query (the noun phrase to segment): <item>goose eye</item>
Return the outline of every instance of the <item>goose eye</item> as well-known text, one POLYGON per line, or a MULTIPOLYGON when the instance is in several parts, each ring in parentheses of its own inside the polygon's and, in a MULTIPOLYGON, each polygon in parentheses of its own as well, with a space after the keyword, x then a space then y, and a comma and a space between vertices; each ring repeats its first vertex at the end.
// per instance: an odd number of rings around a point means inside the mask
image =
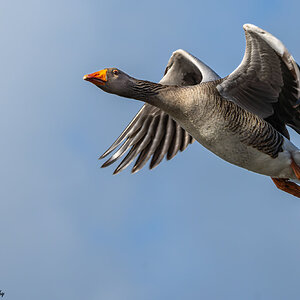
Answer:
POLYGON ((112 71, 114 75, 118 75, 119 74, 118 70, 114 70, 112 71))

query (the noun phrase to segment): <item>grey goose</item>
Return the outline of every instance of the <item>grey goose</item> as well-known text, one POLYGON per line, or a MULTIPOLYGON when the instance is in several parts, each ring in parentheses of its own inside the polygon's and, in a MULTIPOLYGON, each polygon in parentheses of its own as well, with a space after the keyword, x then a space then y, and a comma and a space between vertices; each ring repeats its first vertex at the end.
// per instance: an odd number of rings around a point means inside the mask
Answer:
POLYGON ((300 187, 296 183, 300 178, 300 151, 290 140, 286 124, 300 134, 300 68, 281 41, 269 33, 252 24, 245 24, 246 48, 242 62, 231 74, 221 79, 215 72, 202 62, 184 50, 175 51, 168 62, 164 76, 159 83, 135 79, 117 68, 108 68, 84 76, 84 79, 91 82, 106 92, 146 102, 138 113, 113 144, 100 158, 103 158, 118 149, 102 166, 106 167, 121 157, 125 156, 115 171, 114 175, 124 169, 137 157, 132 172, 136 172, 142 168, 152 156, 149 169, 156 167, 165 156, 169 160, 196 140, 205 147, 226 161, 254 172, 270 176, 278 188, 300 198, 300 187))

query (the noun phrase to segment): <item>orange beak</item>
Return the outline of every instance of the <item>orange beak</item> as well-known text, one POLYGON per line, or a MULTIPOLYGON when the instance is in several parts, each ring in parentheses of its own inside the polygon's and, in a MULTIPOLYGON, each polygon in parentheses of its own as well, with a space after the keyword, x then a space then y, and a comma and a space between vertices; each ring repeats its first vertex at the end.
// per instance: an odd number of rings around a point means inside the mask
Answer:
POLYGON ((106 80, 107 82, 107 76, 106 78, 107 73, 107 69, 103 69, 103 70, 96 72, 90 74, 84 75, 83 79, 87 81, 89 81, 97 85, 105 85, 106 80))

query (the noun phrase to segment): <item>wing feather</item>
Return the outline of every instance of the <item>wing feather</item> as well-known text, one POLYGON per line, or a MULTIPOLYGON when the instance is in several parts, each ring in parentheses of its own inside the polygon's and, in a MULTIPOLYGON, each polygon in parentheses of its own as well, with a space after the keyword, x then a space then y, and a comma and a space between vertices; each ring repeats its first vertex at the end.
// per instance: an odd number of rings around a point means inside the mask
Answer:
POLYGON ((164 133, 164 137, 161 141, 159 146, 158 147, 155 151, 152 159, 150 165, 150 169, 154 168, 161 162, 168 151, 173 138, 174 132, 175 131, 173 119, 168 115, 165 131, 164 133))
POLYGON ((127 137, 132 135, 142 127, 144 119, 143 117, 143 113, 146 115, 144 111, 145 110, 145 106, 143 106, 138 113, 134 118, 128 125, 121 134, 115 141, 99 158, 99 159, 103 159, 104 158, 117 148, 124 140, 127 137))
POLYGON ((123 169, 127 168, 130 164, 135 158, 138 154, 139 144, 140 146, 141 142, 140 140, 134 147, 132 147, 125 157, 116 169, 113 174, 117 174, 123 170, 123 169))
POLYGON ((182 132, 181 127, 177 124, 175 122, 174 127, 174 133, 171 144, 168 150, 167 155, 167 160, 171 160, 178 152, 180 149, 182 142, 182 132))
POLYGON ((189 143, 189 135, 186 131, 182 129, 183 138, 182 139, 182 143, 180 149, 181 152, 185 150, 189 143))
POLYGON ((245 109, 250 111, 271 123, 275 128, 289 139, 289 135, 285 125, 289 125, 300 133, 300 108, 299 104, 300 94, 300 78, 299 67, 282 42, 269 33, 251 24, 245 24, 244 27, 246 39, 246 48, 244 57, 239 67, 217 85, 218 92, 225 98, 236 103, 245 109))

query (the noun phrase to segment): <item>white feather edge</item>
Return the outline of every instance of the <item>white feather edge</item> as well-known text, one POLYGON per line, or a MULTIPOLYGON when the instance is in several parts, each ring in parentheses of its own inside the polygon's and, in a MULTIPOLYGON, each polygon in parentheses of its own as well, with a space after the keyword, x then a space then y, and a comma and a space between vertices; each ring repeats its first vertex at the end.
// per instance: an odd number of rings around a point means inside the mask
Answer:
MULTIPOLYGON (((202 74, 203 79, 202 79, 201 83, 211 81, 217 80, 221 78, 218 74, 213 71, 213 70, 200 60, 199 59, 194 57, 193 55, 182 49, 177 49, 179 50, 174 51, 171 56, 168 62, 168 66, 173 56, 178 53, 185 57, 186 59, 190 61, 195 65, 196 65, 202 74)), ((161 79, 160 83, 163 84, 164 80, 168 73, 161 79)))

